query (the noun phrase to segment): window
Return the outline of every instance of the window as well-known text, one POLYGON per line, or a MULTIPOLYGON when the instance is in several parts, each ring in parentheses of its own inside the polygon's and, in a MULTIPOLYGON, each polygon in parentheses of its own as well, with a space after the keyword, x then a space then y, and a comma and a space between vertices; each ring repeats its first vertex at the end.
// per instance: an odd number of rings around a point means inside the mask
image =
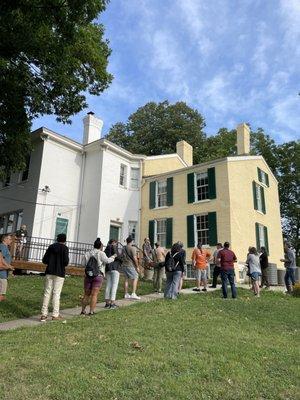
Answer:
POLYGON ((111 225, 110 224, 110 228, 109 239, 113 239, 117 241, 121 240, 120 239, 120 228, 119 226, 111 225))
POLYGON ((260 185, 253 181, 253 190, 254 202, 254 206, 255 210, 257 210, 265 214, 266 213, 266 209, 264 192, 264 188, 260 185))
POLYGON ((130 188, 133 189, 138 189, 139 187, 139 176, 140 178, 139 168, 131 168, 130 184, 130 188))
POLYGON ((208 175, 205 171, 204 173, 197 173, 196 176, 196 201, 199 201, 209 199, 209 190, 208 175))
POLYGON ((19 211, 14 211, 0 216, 0 234, 8 233, 12 233, 19 229, 22 223, 23 214, 23 210, 17 210, 19 211))
POLYGON ((260 182, 269 187, 269 179, 268 174, 263 171, 259 168, 257 168, 258 172, 258 178, 259 182, 260 182))
POLYGON ((268 231, 267 227, 261 224, 257 223, 255 224, 256 232, 256 244, 258 251, 261 247, 265 247, 268 253, 269 253, 268 238, 268 231))
POLYGON ((208 214, 204 214, 200 215, 197 215, 196 218, 196 243, 200 242, 204 245, 208 244, 209 242, 209 231, 208 214))
POLYGON ((19 230, 22 224, 23 216, 23 211, 20 211, 17 213, 17 217, 16 230, 19 230))
POLYGON ((4 233, 5 225, 5 216, 3 215, 1 216, 0 217, 0 234, 3 234, 4 233))
POLYGON ((137 231, 137 222, 135 221, 129 221, 129 236, 131 236, 136 243, 137 231))
POLYGON ((120 167, 120 177, 119 182, 120 186, 125 187, 126 187, 127 181, 126 183, 127 179, 127 166, 123 164, 121 164, 120 167))
POLYGON ((166 247, 167 229, 166 228, 166 219, 162 219, 160 220, 156 220, 156 228, 155 241, 161 243, 159 244, 163 247, 166 247))
POLYGON ((258 185, 256 185, 256 196, 258 211, 262 211, 262 204, 261 187, 258 185))
POLYGON ((167 182, 166 180, 164 181, 159 181, 157 182, 156 193, 156 207, 162 207, 167 206, 167 182))
POLYGON ((15 218, 15 214, 13 213, 12 213, 8 215, 8 219, 6 233, 12 233, 13 231, 13 227, 15 218))

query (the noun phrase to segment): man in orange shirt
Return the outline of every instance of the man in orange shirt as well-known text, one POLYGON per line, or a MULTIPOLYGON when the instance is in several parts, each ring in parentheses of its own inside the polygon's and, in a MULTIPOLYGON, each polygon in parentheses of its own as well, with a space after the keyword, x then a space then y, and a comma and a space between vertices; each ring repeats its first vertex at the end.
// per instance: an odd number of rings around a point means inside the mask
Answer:
POLYGON ((195 291, 200 292, 200 288, 201 282, 202 280, 204 288, 201 290, 207 292, 207 264, 209 260, 211 257, 211 253, 205 249, 202 248, 202 243, 200 242, 199 241, 197 247, 193 250, 192 257, 192 264, 195 269, 196 281, 196 285, 198 286, 192 290, 195 291))

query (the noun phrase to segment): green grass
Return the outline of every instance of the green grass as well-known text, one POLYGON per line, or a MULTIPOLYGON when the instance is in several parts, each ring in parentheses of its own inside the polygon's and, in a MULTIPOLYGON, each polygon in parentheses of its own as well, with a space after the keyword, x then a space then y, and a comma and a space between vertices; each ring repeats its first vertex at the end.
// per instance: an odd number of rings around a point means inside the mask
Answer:
MULTIPOLYGON (((5 302, 0 302, 0 323, 11 320, 28 317, 35 315, 40 313, 45 277, 37 275, 22 275, 24 276, 9 277, 7 299, 5 302)), ((61 296, 61 309, 73 307, 80 305, 81 297, 83 293, 83 277, 68 276, 65 281, 61 296)), ((144 294, 153 292, 152 283, 140 281, 138 289, 138 294, 144 294)), ((119 289, 117 294, 118 298, 124 297, 123 280, 120 279, 119 289)), ((104 301, 105 284, 104 282, 99 297, 99 301, 104 301)))
POLYGON ((60 322, 50 323, 35 327, 0 333, 1 347, 0 382, 0 398, 4 400, 18 399, 65 400, 89 399, 114 400, 140 399, 145 400, 161 399, 165 400, 184 399, 260 400, 271 399, 293 400, 299 399, 300 387, 299 367, 299 299, 278 293, 266 292, 258 299, 245 290, 239 290, 239 298, 235 300, 222 300, 219 292, 181 296, 177 301, 158 300, 150 303, 139 303, 127 308, 99 313, 93 317, 77 317, 64 324, 60 322))

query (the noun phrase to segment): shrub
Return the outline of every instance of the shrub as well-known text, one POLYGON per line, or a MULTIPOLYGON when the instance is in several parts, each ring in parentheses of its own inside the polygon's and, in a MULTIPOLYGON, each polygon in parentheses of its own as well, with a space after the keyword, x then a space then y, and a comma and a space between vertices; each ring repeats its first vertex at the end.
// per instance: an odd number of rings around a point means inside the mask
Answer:
POLYGON ((294 297, 300 297, 300 283, 296 283, 293 288, 293 292, 292 293, 294 297))

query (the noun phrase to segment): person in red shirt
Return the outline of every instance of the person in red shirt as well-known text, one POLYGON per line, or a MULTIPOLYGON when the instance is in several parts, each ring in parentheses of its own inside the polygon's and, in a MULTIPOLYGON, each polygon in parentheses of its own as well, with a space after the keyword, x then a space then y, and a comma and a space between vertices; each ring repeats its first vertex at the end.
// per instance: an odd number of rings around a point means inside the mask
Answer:
POLYGON ((229 242, 225 242, 223 249, 219 251, 218 256, 218 260, 220 264, 221 274, 222 286, 223 298, 227 298, 227 281, 228 279, 231 287, 232 298, 237 298, 237 292, 234 280, 235 275, 234 270, 234 264, 237 260, 235 253, 229 249, 230 245, 229 242))
POLYGON ((195 291, 200 292, 200 286, 202 280, 202 282, 204 287, 201 291, 207 291, 207 264, 211 256, 211 253, 207 251, 208 250, 202 248, 202 243, 200 242, 199 241, 197 247, 193 250, 192 257, 193 267, 195 268, 196 280, 197 287, 192 290, 195 291))

